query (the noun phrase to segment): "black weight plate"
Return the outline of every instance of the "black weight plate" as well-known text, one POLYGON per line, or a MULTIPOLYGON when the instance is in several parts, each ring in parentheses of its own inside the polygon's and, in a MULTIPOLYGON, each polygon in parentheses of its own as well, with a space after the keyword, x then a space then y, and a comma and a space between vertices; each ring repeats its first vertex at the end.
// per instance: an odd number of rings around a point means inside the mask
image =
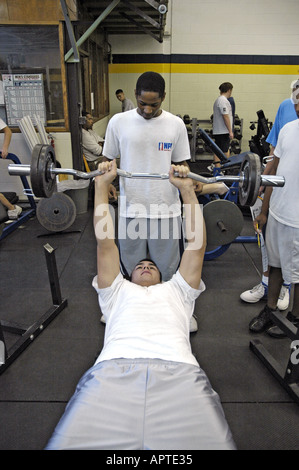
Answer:
POLYGON ((239 236, 242 230, 244 222, 243 215, 241 211, 235 203, 221 199, 217 199, 210 202, 203 206, 203 214, 205 222, 207 235, 207 245, 212 246, 219 246, 229 244, 233 242, 237 236, 239 236))
POLYGON ((250 206, 254 205, 257 199, 259 190, 261 183, 261 165, 259 156, 253 153, 248 152, 245 156, 241 165, 240 170, 240 176, 244 175, 244 179, 242 182, 240 179, 238 197, 239 195, 239 201, 242 206, 250 206))
POLYGON ((51 163, 56 167, 56 159, 54 150, 52 146, 37 144, 34 148, 32 154, 31 164, 30 175, 32 190, 35 196, 45 198, 51 197, 56 188, 56 175, 51 175, 50 170, 51 163))
POLYGON ((65 230, 71 226, 74 222, 76 217, 76 207, 74 201, 70 197, 63 193, 56 192, 49 198, 45 198, 40 200, 37 205, 37 209, 36 213, 39 223, 45 228, 50 231, 57 232, 65 230))

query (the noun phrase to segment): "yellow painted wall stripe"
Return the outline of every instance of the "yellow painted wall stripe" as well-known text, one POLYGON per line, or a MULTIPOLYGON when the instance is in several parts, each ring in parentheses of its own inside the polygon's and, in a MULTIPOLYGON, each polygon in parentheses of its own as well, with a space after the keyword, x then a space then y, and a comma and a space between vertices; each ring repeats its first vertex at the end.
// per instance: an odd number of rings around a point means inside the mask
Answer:
POLYGON ((160 63, 136 63, 132 64, 109 64, 109 73, 141 73, 150 70, 160 73, 186 73, 209 74, 219 74, 217 73, 226 74, 243 74, 288 75, 295 75, 299 73, 299 65, 276 65, 246 64, 194 64, 160 63))

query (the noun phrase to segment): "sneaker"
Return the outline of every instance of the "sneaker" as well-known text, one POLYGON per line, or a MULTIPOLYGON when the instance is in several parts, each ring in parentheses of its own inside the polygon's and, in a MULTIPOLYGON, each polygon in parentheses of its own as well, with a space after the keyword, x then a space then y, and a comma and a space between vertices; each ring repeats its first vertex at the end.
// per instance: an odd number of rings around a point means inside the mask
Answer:
MULTIPOLYGON (((268 328, 266 332, 267 332, 268 335, 274 338, 284 338, 288 336, 276 325, 273 325, 268 328)), ((299 326, 299 318, 294 316, 291 312, 288 312, 286 319, 290 321, 294 326, 298 328, 299 326)))
POLYGON ((278 309, 281 311, 287 310, 289 306, 290 296, 290 285, 285 285, 283 284, 281 288, 280 294, 279 297, 277 304, 278 309))
POLYGON ((194 315, 191 317, 190 324, 190 333, 196 332, 198 329, 197 320, 195 316, 194 315))
POLYGON ((254 333, 260 333, 264 331, 269 329, 273 324, 273 322, 270 317, 272 311, 267 304, 261 312, 260 312, 258 316, 253 318, 250 323, 249 326, 249 330, 254 333))
POLYGON ((212 174, 215 166, 213 162, 211 165, 207 166, 207 170, 211 172, 212 174))
POLYGON ((266 300, 267 296, 268 286, 262 282, 261 283, 255 286, 250 290, 248 290, 244 292, 240 295, 241 300, 242 300, 249 303, 255 303, 261 300, 266 300))
POLYGON ((15 209, 11 210, 8 210, 7 214, 8 214, 9 219, 14 220, 18 218, 22 211, 22 208, 16 205, 15 204, 15 209))

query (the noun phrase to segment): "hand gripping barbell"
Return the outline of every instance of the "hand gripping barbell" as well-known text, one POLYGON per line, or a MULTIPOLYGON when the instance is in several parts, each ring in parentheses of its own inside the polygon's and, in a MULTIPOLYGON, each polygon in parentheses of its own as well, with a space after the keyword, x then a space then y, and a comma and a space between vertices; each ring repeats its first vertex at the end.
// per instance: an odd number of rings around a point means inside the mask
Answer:
MULTIPOLYGON (((99 170, 88 172, 84 172, 73 169, 69 169, 57 168, 55 154, 53 147, 40 144, 38 144, 33 148, 31 165, 19 164, 12 164, 8 165, 8 173, 11 175, 30 176, 32 189, 33 192, 36 197, 47 198, 51 197, 56 188, 56 175, 61 174, 72 175, 80 179, 91 179, 101 174, 99 170)), ((207 178, 195 173, 188 173, 187 177, 206 184, 221 182, 229 183, 238 182, 239 190, 239 200, 241 205, 253 205, 256 201, 260 186, 271 186, 282 187, 285 183, 284 177, 278 176, 261 175, 261 165, 259 157, 255 153, 247 152, 241 164, 239 176, 218 176, 207 178)), ((168 173, 164 174, 148 173, 130 173, 124 170, 118 169, 117 174, 122 177, 129 178, 140 178, 169 179, 168 173)))

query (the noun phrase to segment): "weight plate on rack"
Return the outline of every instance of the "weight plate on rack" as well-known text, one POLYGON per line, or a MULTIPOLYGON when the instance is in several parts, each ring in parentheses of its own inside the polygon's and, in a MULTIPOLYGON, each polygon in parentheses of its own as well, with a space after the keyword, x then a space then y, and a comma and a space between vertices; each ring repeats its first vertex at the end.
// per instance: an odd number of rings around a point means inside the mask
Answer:
POLYGON ((241 165, 240 170, 240 178, 244 178, 239 181, 239 201, 242 206, 252 206, 256 202, 258 195, 259 189, 261 185, 261 165, 259 156, 253 153, 248 152, 245 156, 241 165))
POLYGON ((207 245, 212 246, 219 246, 229 244, 233 242, 237 236, 239 236, 242 230, 244 222, 243 215, 241 211, 235 203, 221 199, 217 199, 208 203, 203 206, 203 214, 205 222, 207 235, 207 245))
POLYGON ((56 175, 50 173, 50 168, 52 164, 56 167, 56 159, 54 150, 52 146, 37 144, 34 148, 32 154, 31 166, 30 173, 31 184, 33 193, 37 197, 45 198, 49 198, 54 192, 56 188, 56 175))
POLYGON ((59 232, 67 229, 74 223, 76 216, 76 206, 74 202, 70 197, 63 193, 55 192, 51 197, 42 199, 38 202, 37 207, 36 215, 39 222, 43 227, 50 231, 55 232, 59 232))

